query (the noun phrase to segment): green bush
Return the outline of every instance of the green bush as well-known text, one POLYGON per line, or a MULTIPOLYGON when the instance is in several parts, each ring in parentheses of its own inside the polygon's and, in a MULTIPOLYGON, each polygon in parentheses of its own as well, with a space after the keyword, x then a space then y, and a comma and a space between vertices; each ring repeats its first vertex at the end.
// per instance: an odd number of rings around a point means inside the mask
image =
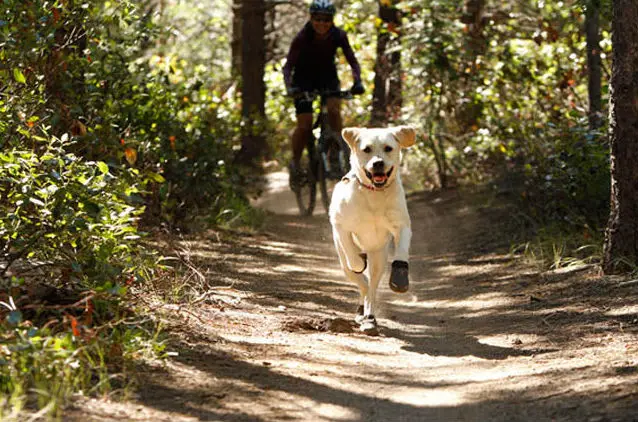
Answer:
POLYGON ((192 68, 176 56, 163 56, 149 52, 160 32, 151 21, 152 9, 142 9, 134 1, 28 2, 9 0, 0 3, 0 227, 0 316, 4 323, 0 329, 0 396, 10 399, 0 404, 0 417, 9 417, 25 406, 44 408, 55 415, 73 391, 107 391, 115 386, 116 374, 125 372, 128 360, 161 354, 163 346, 153 322, 142 324, 131 289, 141 290, 161 265, 161 258, 147 249, 141 228, 160 225, 181 226, 202 215, 219 224, 255 218, 240 187, 241 176, 231 163, 239 113, 234 100, 203 68, 192 68))
POLYGON ((72 145, 64 135, 61 139, 53 138, 49 141, 45 137, 39 140, 43 145, 40 152, 14 149, 0 155, 0 199, 3 210, 0 220, 0 238, 2 242, 2 260, 8 264, 4 272, 23 261, 38 262, 40 270, 50 268, 79 280, 91 280, 92 286, 115 280, 122 281, 136 270, 140 236, 137 232, 137 222, 144 208, 133 205, 139 202, 139 189, 124 177, 125 171, 118 177, 114 176, 105 162, 85 161, 74 154, 65 151, 64 143, 72 145))
POLYGON ((0 391, 13 401, 2 404, 16 410, 34 399, 38 407, 50 406, 50 412, 58 412, 70 394, 78 389, 106 391, 111 388, 110 373, 121 369, 123 360, 132 354, 113 353, 113 347, 126 348, 143 341, 146 348, 161 352, 161 344, 153 339, 153 333, 130 323, 135 320, 126 299, 129 286, 145 281, 157 265, 158 258, 144 248, 137 227, 143 208, 134 204, 140 202, 138 189, 133 183, 135 170, 121 171, 117 178, 104 162, 87 161, 66 150, 76 148, 66 135, 60 138, 32 135, 37 150, 11 150, 0 154, 0 260, 3 264, 3 291, 0 313, 4 321, 0 330, 0 391), (124 318, 131 318, 128 325, 121 324, 124 318))
POLYGON ((588 130, 586 120, 579 125, 569 128, 550 128, 541 132, 541 138, 535 140, 540 147, 536 154, 528 154, 517 158, 520 165, 517 169, 523 172, 524 184, 517 193, 529 214, 539 224, 550 224, 561 222, 563 226, 569 226, 594 230, 605 226, 608 217, 610 190, 609 161, 609 149, 604 137, 597 132, 588 130))
POLYGON ((74 153, 89 160, 106 162, 113 170, 129 167, 138 170, 136 176, 146 209, 145 220, 152 226, 164 221, 171 226, 183 226, 200 213, 217 212, 226 208, 225 202, 218 200, 230 194, 223 185, 229 183, 234 185, 231 202, 245 195, 238 187, 239 172, 232 166, 220 167, 232 161, 233 145, 239 134, 240 111, 235 98, 226 91, 225 82, 216 81, 202 66, 194 66, 176 55, 153 54, 151 47, 161 31, 152 22, 153 9, 142 9, 133 1, 111 2, 88 0, 80 3, 64 2, 51 3, 8 1, 0 5, 0 29, 4 37, 0 52, 3 63, 0 80, 5 89, 0 101, 0 144, 4 147, 34 145, 30 134, 45 125, 51 135, 59 137, 67 133, 76 141, 74 153))

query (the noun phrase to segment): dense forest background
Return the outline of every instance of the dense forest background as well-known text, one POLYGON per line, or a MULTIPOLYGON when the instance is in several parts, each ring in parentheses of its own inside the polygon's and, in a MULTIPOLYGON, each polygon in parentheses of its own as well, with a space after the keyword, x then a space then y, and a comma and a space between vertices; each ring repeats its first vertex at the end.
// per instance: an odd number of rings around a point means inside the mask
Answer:
MULTIPOLYGON (((213 226, 257 226, 264 215, 249 206, 249 198, 257 194, 255 180, 265 168, 283 168, 289 159, 288 135, 294 126, 294 107, 284 95, 282 68, 289 43, 308 18, 305 2, 192 0, 54 1, 4 0, 0 5, 0 242, 2 266, 0 371, 1 415, 31 405, 56 413, 74 390, 92 393, 115 388, 123 379, 110 375, 126 373, 130 360, 164 353, 158 326, 136 299, 141 293, 179 276, 177 267, 154 246, 154 238, 213 226)), ((611 74, 611 5, 604 0, 510 0, 506 1, 384 0, 377 2, 339 1, 336 23, 347 31, 362 68, 367 93, 343 105, 344 125, 411 124, 419 130, 418 146, 405 162, 409 190, 478 188, 510 200, 517 208, 511 219, 523 233, 533 233, 538 240, 517 245, 549 266, 559 267, 576 261, 600 263, 610 198, 609 85, 611 74)), ((348 66, 341 56, 339 66, 343 87, 350 86, 348 66)))

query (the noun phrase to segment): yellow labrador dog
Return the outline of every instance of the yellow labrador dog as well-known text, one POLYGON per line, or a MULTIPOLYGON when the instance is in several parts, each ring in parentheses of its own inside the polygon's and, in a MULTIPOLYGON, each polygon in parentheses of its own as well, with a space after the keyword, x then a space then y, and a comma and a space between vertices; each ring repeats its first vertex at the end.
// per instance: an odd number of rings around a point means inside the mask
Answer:
POLYGON ((333 192, 329 213, 334 242, 342 268, 347 279, 357 284, 360 292, 359 304, 355 320, 360 324, 360 330, 368 334, 376 334, 375 303, 378 284, 385 270, 391 247, 394 253, 389 284, 393 291, 400 293, 408 291, 408 260, 411 237, 411 223, 399 171, 402 149, 415 145, 416 131, 407 125, 393 128, 344 128, 341 134, 351 149, 350 161, 351 170, 336 186, 333 192))

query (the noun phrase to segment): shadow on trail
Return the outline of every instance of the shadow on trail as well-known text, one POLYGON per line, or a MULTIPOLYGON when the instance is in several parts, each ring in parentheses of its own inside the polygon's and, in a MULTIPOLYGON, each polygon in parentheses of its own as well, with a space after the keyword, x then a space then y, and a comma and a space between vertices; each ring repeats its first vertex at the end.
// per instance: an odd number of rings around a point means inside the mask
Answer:
MULTIPOLYGON (((323 405, 335 406, 346 411, 347 415, 338 419, 345 421, 435 421, 522 421, 537 420, 578 421, 596 414, 604 414, 606 403, 594 395, 573 391, 568 394, 555 395, 551 386, 540 386, 533 390, 497 395, 484 394, 479 391, 467 397, 460 397, 461 403, 454 405, 426 406, 401 403, 401 392, 389 399, 375 397, 372 390, 370 395, 354 393, 345 389, 281 373, 278 369, 244 361, 237 357, 221 352, 204 352, 200 350, 188 349, 176 360, 187 366, 196 362, 196 370, 206 372, 217 381, 210 386, 187 389, 172 387, 170 378, 158 383, 158 376, 144 380, 146 389, 153 392, 147 395, 143 393, 137 398, 140 403, 159 409, 207 421, 217 420, 232 421, 313 420, 326 419, 314 412, 323 405), (234 407, 226 408, 224 403, 231 398, 233 402, 244 402, 248 407, 258 396, 283 392, 287 402, 272 401, 269 409, 258 415, 249 411, 243 412, 234 407), (233 391, 225 390, 224 382, 234 382, 233 391), (287 409, 287 416, 282 420, 279 407, 287 409), (237 389, 237 381, 244 388, 237 389)), ((413 387, 423 390, 425 402, 428 390, 461 385, 470 383, 435 383, 415 385, 409 382, 396 382, 391 384, 377 383, 378 388, 392 389, 413 387)), ((631 414, 621 414, 610 420, 623 421, 633 421, 631 414)), ((574 377, 574 372, 559 373, 549 374, 556 378, 574 377)), ((515 385, 518 377, 510 377, 507 382, 515 385)), ((638 409, 638 404, 633 404, 633 410, 638 409)))
MULTIPOLYGON (((263 364, 245 356, 225 352, 222 345, 182 343, 176 362, 206 374, 216 382, 204 387, 175 388, 169 380, 149 376, 139 398, 140 403, 204 420, 247 421, 272 421, 285 414, 285 420, 327 420, 317 411, 323 405, 335 406, 344 411, 339 421, 516 421, 545 420, 570 421, 589 420, 596 415, 615 416, 609 420, 630 421, 634 412, 607 411, 601 394, 604 388, 593 384, 582 390, 558 389, 545 381, 563 379, 565 383, 591 381, 575 364, 567 369, 507 376, 501 390, 483 393, 480 381, 448 381, 417 383, 392 377, 373 366, 357 372, 357 363, 339 362, 295 353, 304 363, 318 365, 343 374, 353 374, 349 380, 389 391, 383 398, 374 391, 359 393, 319 380, 313 381, 311 372, 296 376, 286 374, 286 369, 263 364), (402 392, 417 388, 427 404, 430 391, 459 387, 464 384, 474 384, 451 405, 413 404, 419 399, 406 400, 402 392), (227 403, 257 403, 256 397, 273 394, 267 409, 257 415, 253 409, 238 409, 227 403), (516 390, 517 381, 537 380, 534 389, 516 390)), ((382 279, 381 304, 382 335, 402 342, 402 350, 425 356, 457 358, 471 357, 486 361, 485 366, 518 357, 529 359, 557 350, 517 342, 517 336, 542 334, 551 342, 564 340, 562 330, 586 315, 554 314, 549 324, 544 317, 529 317, 584 298, 583 289, 562 285, 558 276, 541 299, 531 296, 529 288, 539 282, 539 274, 517 271, 515 258, 507 254, 510 238, 502 233, 498 224, 490 225, 455 197, 438 200, 435 195, 413 196, 409 202, 413 219, 413 255, 411 263, 412 291, 406 296, 393 295, 387 287, 387 275, 382 279), (509 344, 490 344, 484 338, 509 336, 509 344)), ((356 288, 343 280, 332 244, 329 225, 324 215, 307 218, 272 215, 264 232, 231 245, 227 254, 222 247, 202 246, 203 257, 207 247, 221 254, 224 259, 211 265, 210 270, 233 280, 235 288, 250 291, 253 303, 270 309, 284 304, 297 316, 338 313, 351 316, 356 304, 356 288)), ((619 317, 608 316, 603 308, 586 314, 590 325, 618 321, 619 317)), ((628 363, 617 370, 628 379, 636 376, 635 365, 628 363)), ((379 359, 385 358, 381 353, 352 348, 344 350, 379 359)), ((225 279, 213 277, 213 283, 223 284, 225 279)), ((630 400, 619 391, 618 400, 630 400)), ((638 404, 630 404, 624 407, 638 410, 638 404)), ((463 371, 463 367, 447 369, 463 371)))
POLYGON ((405 341, 408 345, 403 347, 404 350, 432 356, 442 356, 453 357, 472 356, 483 359, 492 360, 501 360, 518 356, 534 356, 543 353, 547 353, 553 350, 547 349, 524 350, 512 348, 495 346, 481 343, 473 336, 453 333, 445 334, 440 334, 428 336, 410 335, 396 329, 383 328, 383 334, 390 337, 394 337, 405 341))
MULTIPOLYGON (((359 420, 370 413, 370 401, 374 400, 376 412, 389 416, 393 414, 400 414, 408 418, 428 416, 422 409, 414 406, 396 403, 389 400, 376 400, 365 395, 352 393, 341 389, 325 385, 305 379, 286 375, 269 368, 236 359, 235 356, 190 350, 186 360, 182 357, 177 359, 187 365, 194 361, 198 362, 197 370, 208 372, 217 379, 242 380, 247 387, 242 391, 234 391, 233 401, 244 401, 248 404, 255 395, 276 391, 285 392, 291 401, 301 398, 309 399, 316 404, 329 404, 349 409, 353 412, 351 420, 359 420)), ((164 390, 167 398, 173 394, 181 398, 187 403, 202 403, 201 391, 176 391, 169 386, 158 384, 152 386, 152 391, 164 390)), ((198 409, 191 405, 186 405, 179 411, 185 415, 194 416, 203 420, 215 420, 223 415, 208 410, 198 409)), ((150 397, 140 396, 140 402, 160 409, 175 411, 174 403, 169 403, 154 394, 150 397)), ((245 419, 246 415, 234 414, 222 416, 223 420, 241 421, 246 420, 273 420, 271 415, 266 414, 262 416, 245 419)), ((313 420, 313 412, 311 408, 300 408, 296 410, 306 412, 306 420, 313 420)), ((223 391, 210 393, 223 397, 223 391)), ((273 407, 277 407, 278 403, 273 403, 273 407)))
MULTIPOLYGON (((530 319, 530 315, 545 310, 557 309, 581 298, 588 288, 577 285, 561 286, 561 279, 571 275, 556 276, 550 287, 554 299, 533 297, 529 292, 530 288, 547 280, 528 270, 522 271, 516 257, 508 253, 515 234, 508 234, 508 209, 495 207, 487 210, 465 202, 455 192, 450 193, 413 195, 409 202, 413 228, 413 242, 410 267, 412 284, 409 300, 391 293, 387 286, 387 274, 382 278, 380 296, 381 317, 390 317, 401 323, 413 325, 411 332, 384 327, 385 334, 410 342, 406 350, 433 355, 467 355, 496 359, 545 352, 550 349, 535 349, 523 350, 519 347, 493 347, 480 342, 477 337, 510 333, 514 335, 543 333, 551 340, 561 340, 561 330, 551 328, 539 318, 530 319)), ((258 305, 274 308, 284 303, 299 313, 308 312, 341 313, 343 317, 350 317, 356 307, 357 289, 343 278, 332 243, 330 226, 325 215, 306 217, 272 214, 264 233, 228 246, 239 253, 225 254, 216 272, 236 278, 236 287, 249 289, 258 305)), ((595 312, 572 312, 553 315, 553 322, 573 320, 584 317, 599 324, 620 319, 595 312)))

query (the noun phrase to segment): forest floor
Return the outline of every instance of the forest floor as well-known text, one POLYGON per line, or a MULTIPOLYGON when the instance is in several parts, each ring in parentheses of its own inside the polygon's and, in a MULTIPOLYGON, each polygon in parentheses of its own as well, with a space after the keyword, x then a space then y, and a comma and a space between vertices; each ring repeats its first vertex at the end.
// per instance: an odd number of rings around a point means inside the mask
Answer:
POLYGON ((455 192, 413 194, 408 197, 414 233, 411 250, 411 290, 402 296, 391 292, 384 276, 380 291, 379 336, 373 337, 358 333, 351 322, 356 307, 357 289, 343 279, 332 243, 329 223, 323 210, 309 218, 299 217, 283 173, 271 174, 271 187, 257 204, 270 210, 264 227, 255 233, 205 232, 180 240, 180 248, 205 279, 203 295, 189 303, 165 305, 164 316, 172 358, 140 367, 135 390, 126 400, 99 398, 80 400, 65 413, 64 420, 77 421, 460 421, 638 421, 638 285, 626 279, 601 275, 596 267, 588 266, 542 272, 522 256, 511 253, 511 216, 507 208, 482 196, 455 192))

